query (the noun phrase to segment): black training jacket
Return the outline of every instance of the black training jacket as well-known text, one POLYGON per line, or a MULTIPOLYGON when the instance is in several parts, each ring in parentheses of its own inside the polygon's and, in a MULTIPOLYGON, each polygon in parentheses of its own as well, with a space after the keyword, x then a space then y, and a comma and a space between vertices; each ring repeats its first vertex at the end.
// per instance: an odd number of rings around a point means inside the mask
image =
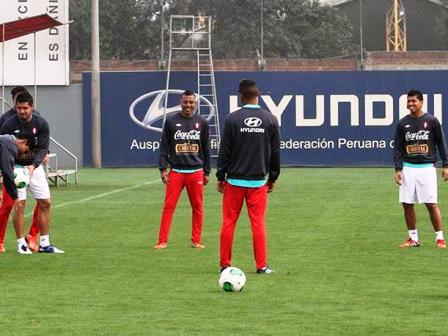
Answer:
POLYGON ((210 153, 209 126, 207 120, 201 116, 195 114, 191 117, 185 117, 178 113, 166 119, 163 130, 162 135, 159 157, 159 168, 161 171, 165 170, 169 167, 176 169, 198 169, 203 168, 205 176, 210 174, 210 153))
POLYGON ((400 119, 396 127, 394 142, 394 162, 396 170, 401 170, 403 166, 403 162, 407 162, 416 164, 427 163, 437 163, 437 157, 436 153, 438 149, 442 162, 443 167, 448 167, 448 156, 444 133, 438 119, 432 115, 425 113, 417 118, 408 115, 400 119))
POLYGON ((278 121, 274 115, 267 111, 262 109, 256 105, 251 105, 251 107, 244 107, 237 111, 230 114, 226 117, 223 134, 221 140, 217 171, 216 175, 219 181, 231 178, 249 180, 263 180, 268 174, 268 180, 274 182, 278 177, 280 173, 280 142, 278 121))

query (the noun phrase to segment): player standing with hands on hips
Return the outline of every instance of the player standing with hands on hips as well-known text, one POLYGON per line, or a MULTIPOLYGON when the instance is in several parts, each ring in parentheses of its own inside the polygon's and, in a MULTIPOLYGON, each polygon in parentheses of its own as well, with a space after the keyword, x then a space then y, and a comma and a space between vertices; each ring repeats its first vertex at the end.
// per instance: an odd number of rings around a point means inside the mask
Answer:
POLYGON ((220 239, 220 263, 221 271, 231 266, 233 239, 237 221, 245 200, 251 224, 253 244, 253 250, 258 274, 270 274, 275 272, 267 264, 267 245, 265 220, 267 201, 267 194, 273 191, 275 182, 280 174, 280 145, 278 121, 275 116, 258 105, 259 91, 255 82, 246 78, 239 83, 239 94, 243 107, 237 111, 230 114, 226 117, 223 135, 221 140, 217 171, 217 190, 223 194, 223 218, 220 239))
POLYGON ((437 203, 437 174, 435 165, 437 161, 437 149, 442 160, 442 178, 448 181, 448 156, 444 133, 437 118, 423 111, 423 96, 421 92, 416 90, 410 90, 407 95, 407 107, 410 113, 399 121, 396 128, 394 144, 395 181, 399 186, 399 201, 403 206, 406 225, 408 229, 409 238, 399 246, 402 248, 419 247, 420 243, 416 226, 416 216, 413 204, 424 203, 428 211, 436 236, 436 248, 447 248, 444 239, 441 213, 437 203))
POLYGON ((186 187, 192 210, 192 228, 191 239, 192 247, 200 249, 205 247, 201 241, 203 221, 203 197, 204 185, 208 184, 210 169, 210 155, 209 126, 207 120, 195 112, 196 102, 196 96, 192 90, 185 90, 180 98, 181 111, 166 120, 163 128, 159 159, 159 166, 162 181, 166 186, 166 192, 159 233, 158 242, 153 248, 158 249, 163 249, 167 247, 169 233, 174 212, 180 195, 184 187, 186 187))

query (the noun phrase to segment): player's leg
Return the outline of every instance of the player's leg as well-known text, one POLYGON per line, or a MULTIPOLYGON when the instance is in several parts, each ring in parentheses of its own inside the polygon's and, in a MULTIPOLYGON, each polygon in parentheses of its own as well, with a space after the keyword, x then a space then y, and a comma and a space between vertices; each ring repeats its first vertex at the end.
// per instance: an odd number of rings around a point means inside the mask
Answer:
POLYGON ((204 174, 202 170, 197 172, 189 174, 185 174, 185 182, 188 195, 189 199, 192 209, 192 227, 191 240, 194 248, 202 248, 206 247, 201 243, 201 237, 203 222, 203 195, 204 187, 203 182, 204 174))
POLYGON ((243 204, 246 191, 247 188, 233 186, 228 183, 227 182, 223 196, 222 213, 223 218, 220 236, 220 264, 221 268, 227 267, 231 266, 232 252, 234 233, 236 226, 243 204))
POLYGON ((272 273, 270 272, 262 272, 267 269, 267 250, 266 227, 265 221, 267 201, 267 192, 266 185, 258 188, 248 188, 246 196, 246 205, 251 224, 253 243, 253 250, 256 263, 256 268, 259 273, 272 273))
POLYGON ((18 200, 14 202, 13 223, 16 234, 17 242, 17 250, 19 254, 32 254, 31 250, 27 246, 24 236, 24 216, 26 200, 26 189, 18 189, 18 200))
POLYGON ((14 200, 11 197, 6 191, 6 189, 4 185, 2 187, 2 201, 3 199, 0 209, 0 253, 6 252, 5 251, 3 244, 9 217, 9 216, 14 204, 14 200))
POLYGON ((50 239, 51 204, 51 196, 50 191, 43 166, 41 165, 34 170, 30 180, 29 189, 33 196, 36 200, 38 208, 38 219, 40 234, 39 249, 39 253, 64 253, 64 251, 57 248, 51 244, 50 239))
POLYGON ((31 226, 30 226, 28 234, 26 238, 28 245, 28 246, 33 252, 37 252, 39 246, 38 242, 39 228, 39 206, 40 205, 36 204, 34 209, 31 226))
POLYGON ((159 231, 158 242, 155 246, 157 249, 166 247, 168 240, 170 230, 175 209, 181 192, 185 185, 184 174, 178 173, 170 170, 169 177, 169 181, 166 187, 166 192, 165 196, 164 205, 162 212, 160 227, 159 231))
POLYGON ((406 225, 408 230, 408 239, 400 245, 401 248, 414 247, 420 246, 416 224, 416 217, 414 208, 414 204, 417 203, 416 180, 418 174, 421 168, 414 168, 404 166, 402 173, 402 183, 399 190, 399 200, 403 207, 404 216, 406 225))

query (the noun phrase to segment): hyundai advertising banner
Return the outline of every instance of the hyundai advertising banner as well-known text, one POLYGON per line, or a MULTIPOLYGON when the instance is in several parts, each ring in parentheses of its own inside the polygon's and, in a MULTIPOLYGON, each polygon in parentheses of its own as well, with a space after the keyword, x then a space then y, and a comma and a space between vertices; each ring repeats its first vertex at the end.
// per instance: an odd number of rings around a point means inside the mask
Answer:
MULTIPOLYGON (((239 81, 244 78, 254 79, 258 84, 261 92, 260 105, 278 117, 281 133, 281 160, 283 165, 312 166, 392 166, 393 136, 396 122, 408 112, 406 108, 406 92, 413 87, 424 93, 424 110, 434 115, 441 121, 446 133, 445 112, 448 101, 448 71, 303 72, 265 72, 215 72, 216 79, 219 121, 223 125, 225 116, 239 108, 240 104, 237 93, 239 81)), ((165 100, 166 72, 113 72, 101 74, 101 119, 102 163, 104 167, 133 167, 157 165, 165 100)), ((171 77, 167 108, 167 114, 179 112, 180 93, 187 88, 197 91, 197 72, 173 72, 171 77)), ((91 76, 87 72, 83 77, 84 145, 84 165, 91 165, 91 76)))

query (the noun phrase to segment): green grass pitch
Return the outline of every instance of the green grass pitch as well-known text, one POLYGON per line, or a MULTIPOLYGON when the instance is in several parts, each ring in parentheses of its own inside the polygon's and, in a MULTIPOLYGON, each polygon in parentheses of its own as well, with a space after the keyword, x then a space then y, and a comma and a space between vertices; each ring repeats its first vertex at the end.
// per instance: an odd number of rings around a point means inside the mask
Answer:
MULTIPOLYGON (((203 238, 206 248, 198 251, 190 247, 191 211, 184 191, 174 218, 168 249, 159 251, 152 248, 156 242, 164 191, 156 169, 82 169, 80 184, 53 188, 52 243, 66 251, 65 255, 43 255, 21 256, 16 253, 13 229, 9 224, 5 243, 6 253, 0 255, 0 335, 310 335, 448 335, 448 288, 448 251, 435 249, 432 229, 424 206, 417 207, 421 248, 401 250, 397 247, 407 236, 392 169, 283 169, 274 192, 270 194, 267 219, 269 265, 278 272, 273 276, 257 275, 253 261, 250 228, 245 208, 237 226, 233 263, 246 272, 247 284, 242 293, 226 293, 218 287, 218 247, 221 216, 221 195, 216 191, 214 177, 206 188, 203 238)), ((442 212, 448 219, 448 185, 439 180, 439 195, 442 212)), ((26 212, 33 209, 31 201, 26 212)))

